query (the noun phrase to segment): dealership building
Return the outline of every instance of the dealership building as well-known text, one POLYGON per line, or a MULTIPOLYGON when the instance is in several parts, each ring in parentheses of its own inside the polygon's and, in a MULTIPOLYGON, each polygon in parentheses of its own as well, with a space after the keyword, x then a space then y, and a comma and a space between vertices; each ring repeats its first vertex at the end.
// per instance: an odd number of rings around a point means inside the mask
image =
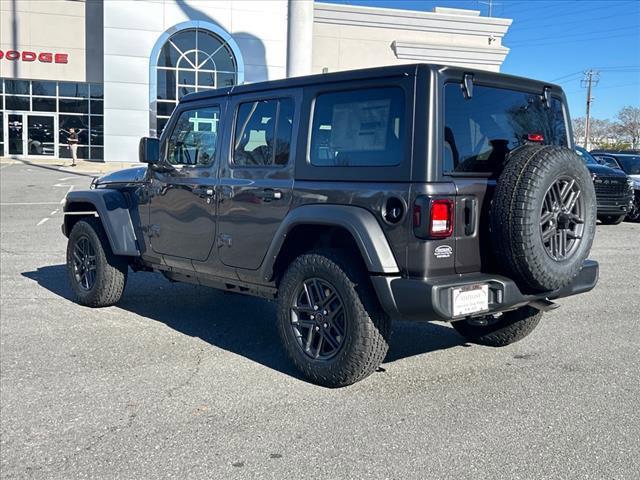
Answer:
POLYGON ((139 137, 159 135, 178 100, 188 93, 238 84, 311 74, 384 65, 421 62, 443 64, 498 71, 509 50, 501 44, 512 20, 480 16, 479 11, 439 8, 426 12, 321 3, 310 0, 43 0, 37 1, 1 0, 0 5, 0 156, 19 158, 42 157, 69 157, 67 141, 71 127, 79 133, 78 157, 95 161, 136 161, 139 137))

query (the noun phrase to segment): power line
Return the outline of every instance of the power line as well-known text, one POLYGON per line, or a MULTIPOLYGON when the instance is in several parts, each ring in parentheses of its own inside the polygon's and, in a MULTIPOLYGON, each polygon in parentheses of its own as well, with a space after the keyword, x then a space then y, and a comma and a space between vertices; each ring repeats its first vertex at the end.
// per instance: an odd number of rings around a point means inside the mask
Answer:
MULTIPOLYGON (((610 32, 632 30, 638 35, 640 35, 640 33, 637 26, 627 26, 613 29, 597 30, 590 31, 589 34, 600 34, 610 32)), ((551 37, 546 36, 544 37, 533 38, 529 38, 526 40, 517 40, 509 43, 510 45, 527 44, 531 42, 536 42, 540 40, 544 40, 551 37)), ((558 39, 569 38, 579 36, 585 36, 584 32, 553 36, 552 39, 558 39)))
MULTIPOLYGON (((536 43, 534 47, 562 44, 581 42, 585 41, 594 40, 598 40, 616 38, 623 38, 631 36, 638 36, 638 33, 632 33, 628 34, 624 34, 607 36, 587 37, 577 39, 573 40, 568 40, 548 42, 536 43)), ((510 42, 507 46, 513 45, 510 42)), ((514 45, 517 46, 523 46, 521 45, 514 45)))
MULTIPOLYGON (((570 11, 558 13, 553 14, 553 18, 561 17, 569 15, 576 15, 578 11, 581 14, 600 10, 605 9, 609 9, 618 7, 622 6, 626 6, 630 4, 635 4, 637 3, 633 0, 627 2, 623 2, 615 5, 607 2, 607 5, 591 8, 581 9, 575 8, 579 5, 584 5, 585 2, 574 2, 577 3, 568 10, 570 11)), ((539 21, 539 17, 535 17, 537 18, 527 19, 518 23, 521 25, 539 21)))
MULTIPOLYGON (((548 23, 547 22, 543 22, 539 24, 528 26, 525 25, 525 28, 518 28, 520 24, 519 22, 513 25, 508 33, 519 33, 523 31, 526 31, 554 26, 559 24, 553 20, 548 23)), ((563 22, 560 26, 564 27, 568 24, 581 24, 571 29, 572 30, 578 28, 584 28, 585 19, 576 19, 563 22)), ((598 21, 612 18, 623 17, 627 17, 629 13, 617 13, 615 14, 609 15, 601 17, 598 17, 598 21)))

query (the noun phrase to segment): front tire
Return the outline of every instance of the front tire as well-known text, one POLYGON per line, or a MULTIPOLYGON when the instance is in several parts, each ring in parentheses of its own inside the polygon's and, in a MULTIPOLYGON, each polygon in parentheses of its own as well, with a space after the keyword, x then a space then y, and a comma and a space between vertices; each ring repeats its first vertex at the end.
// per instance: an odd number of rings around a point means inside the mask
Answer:
POLYGON ((342 253, 330 250, 309 253, 299 256, 290 264, 279 285, 278 302, 278 331, 287 354, 300 372, 312 382, 329 387, 343 387, 363 379, 376 370, 386 356, 390 331, 390 320, 380 305, 363 266, 342 253))
POLYGON ((128 263, 121 257, 114 255, 100 221, 93 218, 89 218, 78 221, 70 232, 67 248, 67 267, 69 280, 77 302, 82 305, 93 307, 104 307, 113 305, 118 302, 121 297, 125 287, 128 269, 128 263))
POLYGON ((607 225, 617 225, 621 223, 622 223, 625 218, 626 215, 619 216, 615 216, 607 215, 609 216, 604 216, 598 217, 602 224, 607 225))
POLYGON ((452 323, 453 328, 461 335, 470 342, 482 345, 497 347, 503 347, 521 340, 527 336, 533 331, 540 321, 543 312, 529 306, 525 306, 513 311, 506 312, 499 316, 489 315, 481 319, 460 320, 452 323))

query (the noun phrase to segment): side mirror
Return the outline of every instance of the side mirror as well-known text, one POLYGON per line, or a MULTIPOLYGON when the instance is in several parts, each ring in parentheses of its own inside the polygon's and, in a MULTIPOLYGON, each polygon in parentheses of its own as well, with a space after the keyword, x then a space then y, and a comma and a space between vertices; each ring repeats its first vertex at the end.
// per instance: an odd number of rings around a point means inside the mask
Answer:
POLYGON ((160 144, 158 138, 144 137, 140 139, 139 148, 139 161, 143 163, 154 165, 159 162, 159 158, 160 144))

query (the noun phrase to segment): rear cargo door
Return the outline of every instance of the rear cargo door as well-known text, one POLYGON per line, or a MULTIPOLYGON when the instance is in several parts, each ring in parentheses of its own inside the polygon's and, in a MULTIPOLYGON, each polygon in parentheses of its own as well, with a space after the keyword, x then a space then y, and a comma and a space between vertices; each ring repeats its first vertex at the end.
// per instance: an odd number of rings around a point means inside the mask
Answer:
POLYGON ((452 179, 456 186, 455 267, 457 273, 492 271, 493 261, 489 223, 489 211, 495 185, 510 152, 519 147, 532 142, 554 145, 568 145, 562 102, 559 98, 551 97, 549 102, 544 102, 542 86, 538 92, 529 92, 484 85, 474 85, 471 96, 464 95, 459 82, 452 82, 444 84, 444 116, 443 175, 452 179))

